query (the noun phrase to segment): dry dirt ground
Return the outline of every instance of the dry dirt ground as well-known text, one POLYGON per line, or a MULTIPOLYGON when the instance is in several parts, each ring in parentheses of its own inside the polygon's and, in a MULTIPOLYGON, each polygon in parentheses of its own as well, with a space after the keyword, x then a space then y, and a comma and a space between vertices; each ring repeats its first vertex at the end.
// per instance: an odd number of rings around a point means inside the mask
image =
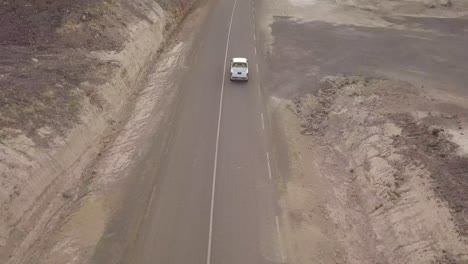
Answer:
MULTIPOLYGON (((84 1, 56 0, 14 1, 6 0, 0 3, 0 233, 0 263, 69 263, 81 261, 77 253, 69 250, 70 237, 59 237, 62 244, 54 247, 55 253, 69 252, 54 259, 50 257, 52 244, 47 244, 60 225, 82 226, 77 229, 69 228, 75 237, 81 237, 86 243, 79 246, 89 255, 105 224, 102 219, 110 210, 102 200, 87 199, 90 193, 99 193, 99 188, 90 187, 96 179, 109 185, 115 180, 88 169, 104 148, 109 145, 130 115, 130 110, 143 80, 161 51, 165 41, 191 7, 194 1, 182 0, 178 1, 126 0, 84 1), (94 228, 87 229, 86 223, 93 223, 94 228)), ((167 57, 162 64, 170 65, 167 57)), ((173 49, 171 53, 178 53, 181 49, 173 49)))
POLYGON ((263 1, 261 23, 267 63, 264 71, 275 73, 264 83, 272 95, 270 101, 271 113, 280 138, 286 139, 286 146, 278 148, 276 155, 282 179, 278 184, 282 191, 283 227, 289 263, 468 263, 468 96, 466 73, 467 1, 343 1, 283 0, 285 1, 263 1), (282 164, 281 159, 288 159, 287 165, 282 164))
POLYGON ((290 227, 289 241, 297 245, 291 248, 292 252, 298 249, 303 253, 290 255, 294 263, 308 263, 317 257, 327 263, 463 263, 468 261, 468 200, 466 194, 468 186, 468 138, 464 136, 468 131, 468 101, 435 91, 432 93, 404 82, 356 78, 330 78, 325 80, 316 96, 299 97, 281 106, 287 110, 281 116, 288 125, 287 131, 291 146, 293 171, 287 184, 287 194, 282 202, 290 227))

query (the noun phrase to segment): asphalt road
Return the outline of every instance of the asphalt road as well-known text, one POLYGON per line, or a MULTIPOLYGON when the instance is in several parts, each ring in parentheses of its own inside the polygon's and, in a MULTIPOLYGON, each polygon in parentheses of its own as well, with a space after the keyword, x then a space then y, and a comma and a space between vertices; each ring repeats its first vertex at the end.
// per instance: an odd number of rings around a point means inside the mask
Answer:
MULTIPOLYGON (((198 39, 200 45, 193 55, 196 59, 182 82, 182 95, 169 148, 163 162, 158 189, 152 194, 149 206, 138 236, 125 263, 198 264, 221 263, 225 264, 266 263, 281 263, 285 260, 278 221, 274 190, 274 172, 270 163, 266 137, 268 126, 265 126, 266 116, 263 111, 258 70, 256 44, 258 40, 255 35, 255 3, 251 0, 216 0, 198 39), (229 77, 229 60, 233 57, 248 57, 250 69, 250 80, 244 83, 230 82, 229 77)), ((140 168, 147 173, 156 173, 150 169, 140 168)))

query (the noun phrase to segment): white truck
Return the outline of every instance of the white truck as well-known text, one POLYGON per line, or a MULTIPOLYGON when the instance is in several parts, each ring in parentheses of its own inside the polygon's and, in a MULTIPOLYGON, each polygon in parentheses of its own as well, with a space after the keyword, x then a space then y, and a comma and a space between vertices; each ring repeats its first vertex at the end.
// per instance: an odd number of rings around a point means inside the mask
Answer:
POLYGON ((230 80, 233 81, 239 80, 240 81, 248 81, 249 78, 248 61, 246 58, 233 58, 232 57, 231 62, 230 80))

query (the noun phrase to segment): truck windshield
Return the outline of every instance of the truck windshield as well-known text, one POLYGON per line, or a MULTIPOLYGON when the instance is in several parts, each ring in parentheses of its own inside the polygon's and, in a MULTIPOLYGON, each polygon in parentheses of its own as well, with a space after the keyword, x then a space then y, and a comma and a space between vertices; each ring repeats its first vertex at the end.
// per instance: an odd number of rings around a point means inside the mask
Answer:
POLYGON ((244 63, 237 62, 233 63, 232 67, 241 68, 246 68, 247 66, 247 64, 245 63, 244 63))

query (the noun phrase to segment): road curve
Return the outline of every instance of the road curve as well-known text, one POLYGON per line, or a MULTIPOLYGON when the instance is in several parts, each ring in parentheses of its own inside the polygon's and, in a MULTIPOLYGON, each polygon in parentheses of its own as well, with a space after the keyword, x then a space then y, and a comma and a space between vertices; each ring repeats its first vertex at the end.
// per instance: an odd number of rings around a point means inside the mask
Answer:
MULTIPOLYGON (((151 198, 147 213, 139 232, 138 238, 123 263, 200 264, 283 263, 284 259, 276 209, 273 179, 265 136, 265 116, 262 112, 262 105, 258 73, 257 55, 255 29, 255 2, 251 0, 217 0, 198 38, 200 46, 193 55, 196 59, 182 83, 182 95, 168 152, 162 166, 159 185, 151 198), (250 81, 245 83, 230 82, 228 65, 230 57, 248 57, 250 65, 250 81)), ((156 173, 151 169, 139 168, 146 173, 156 173)))

